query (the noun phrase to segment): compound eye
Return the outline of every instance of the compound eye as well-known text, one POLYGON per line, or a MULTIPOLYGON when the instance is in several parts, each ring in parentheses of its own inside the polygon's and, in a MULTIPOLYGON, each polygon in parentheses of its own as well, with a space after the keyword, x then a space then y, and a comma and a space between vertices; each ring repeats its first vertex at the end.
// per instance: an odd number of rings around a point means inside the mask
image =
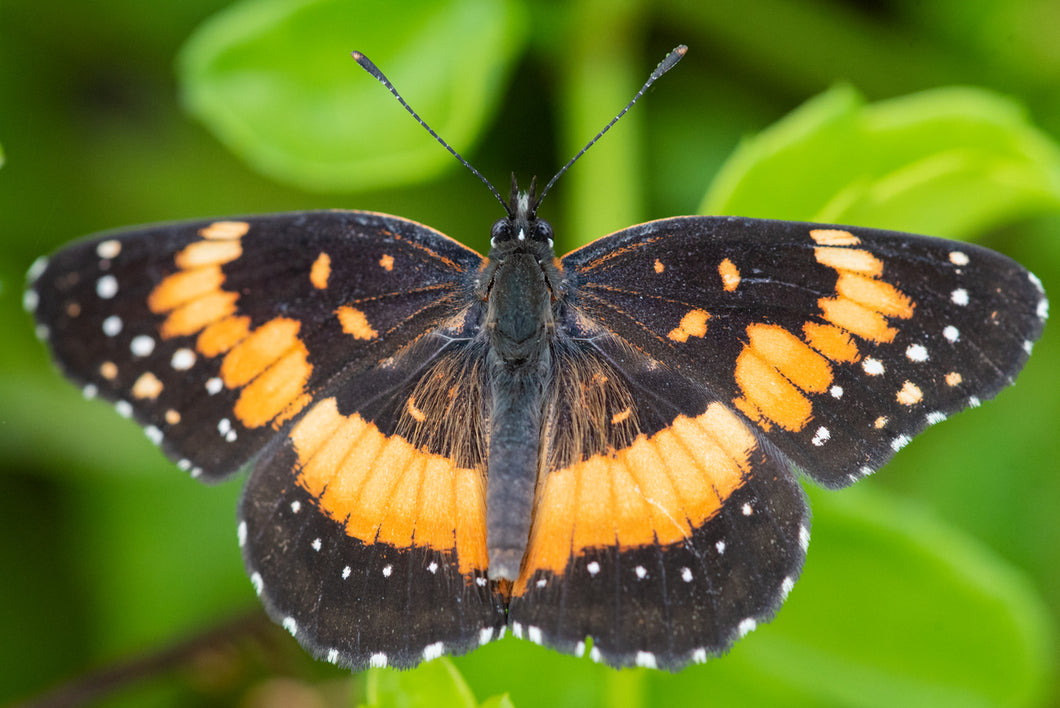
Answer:
POLYGON ((542 219, 538 219, 536 223, 535 234, 535 239, 548 242, 550 246, 553 242, 553 230, 550 223, 542 219))
POLYGON ((510 219, 503 218, 496 221, 491 228, 491 244, 512 239, 510 219))

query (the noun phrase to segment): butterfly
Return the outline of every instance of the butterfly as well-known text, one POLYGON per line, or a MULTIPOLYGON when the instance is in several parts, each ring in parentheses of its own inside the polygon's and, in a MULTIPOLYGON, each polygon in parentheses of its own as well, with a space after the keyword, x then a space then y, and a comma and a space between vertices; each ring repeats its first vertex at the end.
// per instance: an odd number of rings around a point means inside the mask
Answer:
MULTIPOLYGON (((1040 281, 1008 257, 973 245, 874 229, 732 217, 679 216, 628 227, 557 259, 550 224, 536 214, 546 189, 520 191, 514 180, 504 213, 492 229, 488 258, 408 218, 363 211, 312 211, 155 225, 92 236, 33 264, 24 301, 60 368, 91 398, 100 397, 137 422, 177 467, 207 482, 251 466, 239 508, 238 538, 252 584, 271 616, 316 656, 347 667, 410 667, 445 654, 466 652, 512 632, 517 637, 611 665, 678 669, 721 653, 776 612, 800 574, 809 541, 809 510, 797 474, 829 488, 842 488, 876 471, 923 429, 992 396, 1013 381, 1043 328, 1048 305, 1040 281)), ((680 46, 660 64, 633 101, 685 54, 680 46)), ((376 66, 357 53, 360 64, 398 95, 376 66)))

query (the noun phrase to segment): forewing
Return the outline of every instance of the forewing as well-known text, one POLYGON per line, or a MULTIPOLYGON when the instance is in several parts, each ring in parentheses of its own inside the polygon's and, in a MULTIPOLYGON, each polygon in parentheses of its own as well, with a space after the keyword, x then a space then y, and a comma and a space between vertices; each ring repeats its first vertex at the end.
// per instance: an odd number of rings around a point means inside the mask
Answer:
POLYGON ((26 299, 58 364, 87 394, 114 402, 120 414, 134 418, 179 466, 207 479, 218 479, 240 467, 286 426, 341 372, 348 384, 428 331, 467 310, 469 279, 482 257, 436 232, 409 221, 373 213, 332 211, 267 215, 224 221, 182 222, 96 236, 63 249, 34 267, 26 299))
POLYGON ((563 261, 572 283, 571 307, 583 332, 610 332, 656 361, 664 362, 746 417, 790 462, 827 487, 843 486, 879 468, 923 428, 989 398, 1014 380, 1043 328, 1048 306, 1040 282, 1018 264, 998 253, 969 244, 878 230, 752 219, 691 217, 653 222, 624 230, 568 255, 563 261))

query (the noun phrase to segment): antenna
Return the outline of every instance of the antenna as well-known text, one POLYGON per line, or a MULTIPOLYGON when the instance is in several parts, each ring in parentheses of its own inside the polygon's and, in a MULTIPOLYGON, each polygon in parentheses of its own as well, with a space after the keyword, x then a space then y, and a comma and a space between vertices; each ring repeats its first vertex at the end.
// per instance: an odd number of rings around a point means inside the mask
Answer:
MULTIPOLYGON (((687 51, 687 45, 679 45, 666 56, 655 68, 645 83, 621 111, 594 137, 554 175, 539 195, 533 201, 532 212, 536 212, 536 207, 560 177, 594 144, 623 117, 654 82, 670 70, 683 58, 687 51)), ((359 51, 353 51, 352 56, 359 65, 386 87, 399 102, 428 133, 486 185, 495 198, 500 202, 510 217, 514 215, 511 205, 505 202, 496 188, 474 167, 469 163, 430 127, 408 104, 378 67, 359 51)), ((513 173, 513 195, 514 191, 515 178, 513 173)))
POLYGON ((665 74, 683 58, 687 51, 687 45, 679 45, 668 54, 657 66, 644 84, 623 109, 593 138, 552 177, 537 199, 538 205, 555 183, 579 158, 623 117, 655 81, 665 74))
POLYGON ((398 101, 429 134, 444 147, 462 164, 481 180, 509 214, 511 216, 510 208, 493 185, 474 167, 469 163, 430 127, 408 104, 378 67, 363 54, 354 50, 351 54, 356 62, 371 75, 383 84, 398 101))

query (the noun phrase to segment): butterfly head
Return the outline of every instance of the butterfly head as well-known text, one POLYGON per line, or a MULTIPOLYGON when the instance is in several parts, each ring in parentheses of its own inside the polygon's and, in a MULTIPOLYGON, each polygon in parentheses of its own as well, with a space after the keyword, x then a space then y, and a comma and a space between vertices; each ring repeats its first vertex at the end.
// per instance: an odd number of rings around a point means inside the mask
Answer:
POLYGON ((491 230, 491 247, 495 249, 499 247, 507 249, 525 247, 529 250, 539 250, 543 244, 551 251, 553 244, 553 230, 549 222, 536 216, 536 211, 541 199, 536 194, 536 178, 532 179, 529 190, 525 192, 520 192, 513 173, 510 197, 505 207, 507 215, 494 223, 491 230))

